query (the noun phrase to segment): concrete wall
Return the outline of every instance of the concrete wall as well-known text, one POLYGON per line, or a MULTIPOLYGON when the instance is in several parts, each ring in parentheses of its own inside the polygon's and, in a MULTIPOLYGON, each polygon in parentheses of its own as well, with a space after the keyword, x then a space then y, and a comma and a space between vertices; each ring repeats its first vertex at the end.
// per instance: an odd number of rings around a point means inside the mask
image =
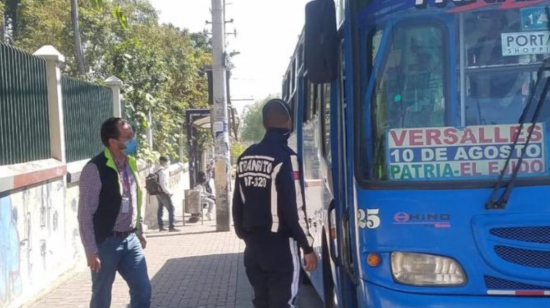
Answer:
POLYGON ((40 184, 15 190, 0 198, 0 307, 17 307, 27 299, 31 298, 37 294, 60 276, 70 270, 78 264, 83 254, 76 219, 77 203, 76 198, 70 197, 78 193, 78 188, 66 188, 62 178, 56 178, 40 184))
MULTIPOLYGON (((80 238, 77 218, 79 189, 78 184, 79 174, 85 162, 69 164, 73 167, 59 164, 46 170, 36 171, 37 166, 42 164, 35 162, 31 171, 19 166, 0 166, 0 308, 14 308, 33 300, 38 295, 54 285, 63 275, 85 267, 85 257, 80 238), (61 169, 63 175, 59 176, 61 169)), ((174 202, 181 207, 184 189, 189 185, 187 166, 178 164, 171 166, 171 183, 175 193, 174 202)), ((146 197, 143 211, 145 223, 151 228, 156 228, 156 198, 146 197)), ((142 164, 141 178, 142 184, 151 168, 142 164)))

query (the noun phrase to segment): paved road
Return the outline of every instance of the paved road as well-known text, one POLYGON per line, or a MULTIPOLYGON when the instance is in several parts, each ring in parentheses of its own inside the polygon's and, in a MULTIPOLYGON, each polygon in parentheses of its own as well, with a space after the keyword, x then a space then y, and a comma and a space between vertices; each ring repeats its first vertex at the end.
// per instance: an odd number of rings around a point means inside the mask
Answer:
MULTIPOLYGON (((160 233, 153 231, 148 234, 149 241, 146 253, 149 273, 153 287, 153 308, 251 308, 252 290, 246 278, 242 260, 244 245, 232 232, 217 233, 213 222, 205 222, 204 226, 193 224, 182 227, 180 216, 179 233, 160 233)), ((91 278, 88 270, 84 270, 51 291, 38 301, 27 306, 34 308, 71 308, 88 307, 91 291, 91 278)), ((123 280, 118 275, 113 290, 113 301, 112 308, 129 308, 129 298, 128 289, 123 280)), ((310 287, 302 287, 298 299, 298 307, 309 308, 318 308, 323 306, 310 287)))

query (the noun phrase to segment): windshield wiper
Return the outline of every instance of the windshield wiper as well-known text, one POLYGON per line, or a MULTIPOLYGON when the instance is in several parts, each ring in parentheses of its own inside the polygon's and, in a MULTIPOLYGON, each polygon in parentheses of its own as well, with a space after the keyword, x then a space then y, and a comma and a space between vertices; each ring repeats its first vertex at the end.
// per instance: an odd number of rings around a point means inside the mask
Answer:
POLYGON ((523 161, 525 151, 530 142, 536 124, 550 88, 550 77, 543 77, 544 71, 550 71, 550 58, 547 58, 537 72, 537 81, 530 94, 526 105, 519 120, 519 130, 514 139, 510 153, 507 158, 492 192, 490 200, 486 204, 486 209, 504 209, 507 204, 523 161), (513 171, 507 186, 501 196, 497 201, 497 196, 500 189, 506 172, 522 132, 525 125, 526 119, 536 95, 538 89, 544 79, 544 88, 536 105, 534 114, 532 115, 530 123, 531 128, 528 133, 528 135, 523 147, 520 152, 517 163, 513 171))

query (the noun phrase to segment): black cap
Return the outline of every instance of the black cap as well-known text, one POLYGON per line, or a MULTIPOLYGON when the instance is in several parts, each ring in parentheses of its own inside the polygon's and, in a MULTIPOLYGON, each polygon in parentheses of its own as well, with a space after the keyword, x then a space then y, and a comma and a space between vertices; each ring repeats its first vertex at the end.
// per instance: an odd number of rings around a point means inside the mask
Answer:
POLYGON ((292 111, 289 105, 284 101, 280 99, 270 99, 264 106, 262 110, 262 115, 264 119, 266 118, 268 114, 274 110, 278 109, 281 105, 282 106, 288 115, 288 116, 292 118, 291 113, 292 115, 292 111))

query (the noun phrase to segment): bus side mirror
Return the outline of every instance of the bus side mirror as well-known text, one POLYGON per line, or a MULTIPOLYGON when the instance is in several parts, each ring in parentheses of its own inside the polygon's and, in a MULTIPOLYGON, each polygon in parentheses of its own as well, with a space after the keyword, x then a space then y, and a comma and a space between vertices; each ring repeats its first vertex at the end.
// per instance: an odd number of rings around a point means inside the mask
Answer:
POLYGON ((334 0, 315 0, 310 2, 306 6, 305 29, 305 36, 304 40, 305 48, 305 65, 307 72, 307 77, 313 84, 329 83, 336 80, 338 73, 338 33, 336 23, 336 12, 334 0))

